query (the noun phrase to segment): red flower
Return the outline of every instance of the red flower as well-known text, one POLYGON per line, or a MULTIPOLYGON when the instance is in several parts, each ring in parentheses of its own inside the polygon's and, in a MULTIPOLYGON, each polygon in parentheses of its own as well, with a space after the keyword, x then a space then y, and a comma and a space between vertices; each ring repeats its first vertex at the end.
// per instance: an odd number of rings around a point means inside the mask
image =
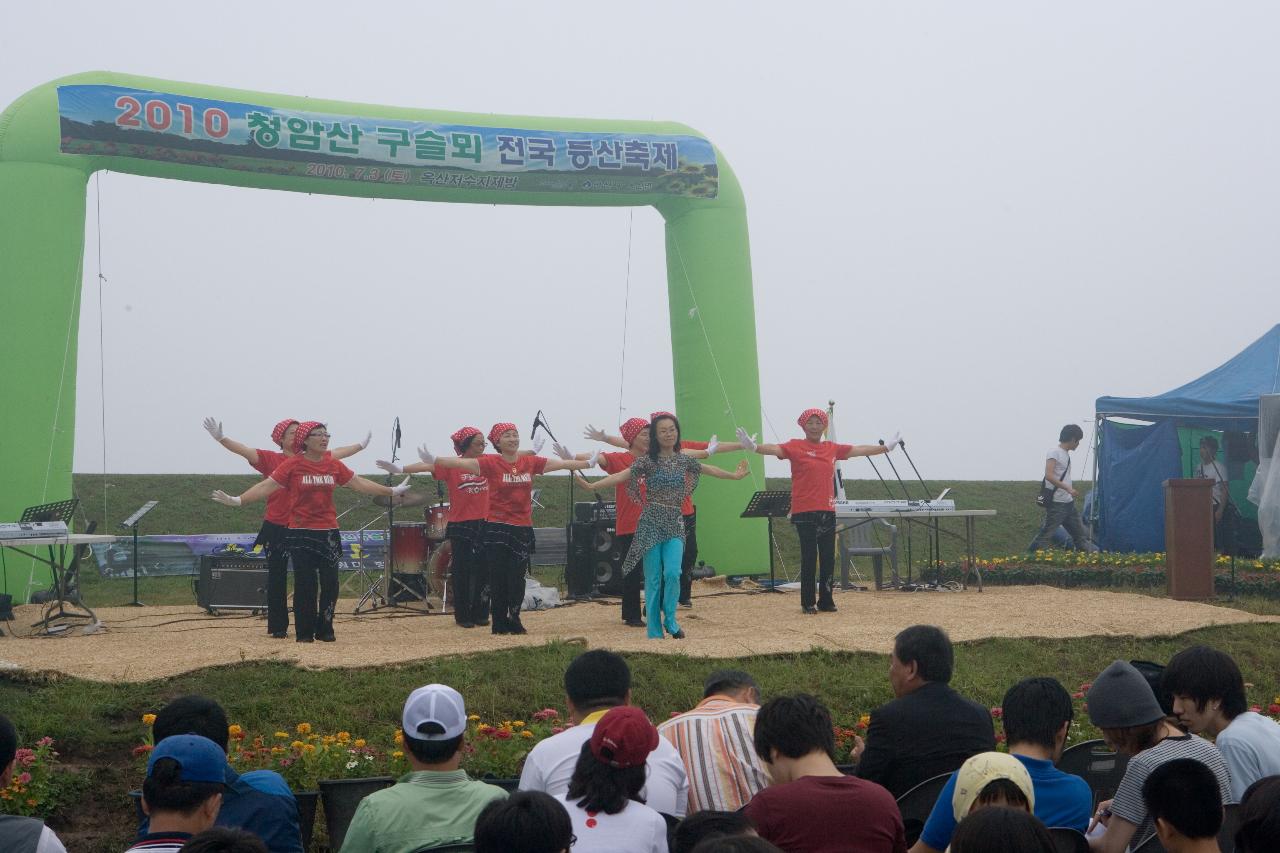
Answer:
POLYGON ((999 733, 995 735, 995 743, 1002 743, 1006 741, 1006 735, 1003 733, 999 733))
POLYGON ((1280 704, 1273 703, 1268 706, 1268 711, 1270 715, 1275 716, 1280 715, 1280 704))
POLYGON ((1092 687, 1092 682, 1086 682, 1081 684, 1080 689, 1086 692, 1092 687))
POLYGON ((504 740, 512 738, 512 731, 505 729, 497 729, 494 733, 494 737, 504 740))
POLYGON ((1002 707, 991 707, 990 710, 991 716, 996 719, 1001 719, 1003 714, 1002 707))
POLYGON ((1249 710, 1256 713, 1260 713, 1262 708, 1258 705, 1251 705, 1249 710))
POLYGON ((1071 694, 1074 699, 1082 699, 1085 697, 1085 693, 1082 691, 1071 694))
POLYGON ((153 746, 145 744, 142 744, 135 747, 132 751, 133 757, 141 757, 146 755, 152 751, 153 746))

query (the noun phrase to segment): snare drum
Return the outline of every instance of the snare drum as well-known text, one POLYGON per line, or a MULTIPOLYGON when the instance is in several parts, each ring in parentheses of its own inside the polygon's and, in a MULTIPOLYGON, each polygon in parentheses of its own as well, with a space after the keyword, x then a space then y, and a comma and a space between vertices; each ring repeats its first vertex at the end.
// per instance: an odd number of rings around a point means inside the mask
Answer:
POLYGON ((402 573, 421 573, 427 564, 431 549, 428 537, 428 524, 420 522, 397 522, 391 525, 391 567, 393 572, 402 573))
POLYGON ((428 538, 436 542, 443 541, 446 537, 446 530, 448 522, 450 503, 442 503, 426 508, 425 516, 428 538))

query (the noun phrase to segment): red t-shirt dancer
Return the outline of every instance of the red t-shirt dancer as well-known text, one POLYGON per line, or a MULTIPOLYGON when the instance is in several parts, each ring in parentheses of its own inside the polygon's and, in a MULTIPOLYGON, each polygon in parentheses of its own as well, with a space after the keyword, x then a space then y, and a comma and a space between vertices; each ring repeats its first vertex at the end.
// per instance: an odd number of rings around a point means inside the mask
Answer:
POLYGON ((846 445, 823 440, 828 424, 827 414, 823 409, 813 408, 804 411, 797 420, 806 437, 779 444, 757 444, 739 427, 738 438, 745 447, 763 455, 772 455, 790 462, 792 477, 791 521, 795 525, 801 548, 801 610, 806 614, 837 611, 832 595, 835 542, 834 484, 836 461, 858 456, 876 455, 889 452, 897 445, 897 438, 884 445, 846 445), (819 573, 815 606, 815 569, 819 573))
MULTIPOLYGON (((631 468, 637 457, 647 453, 649 444, 648 421, 641 418, 631 418, 620 426, 621 437, 627 442, 628 451, 600 453, 599 466, 609 475, 631 468)), ((626 483, 615 486, 615 537, 613 550, 625 556, 630 548, 643 507, 644 487, 643 482, 639 486, 639 501, 633 498, 626 483)), ((622 619, 628 626, 644 628, 640 601, 644 573, 634 571, 622 577, 622 619)))
POLYGON ((231 506, 239 506, 269 497, 280 490, 286 490, 292 497, 285 548, 294 566, 295 581, 294 600, 297 641, 334 641, 333 618, 338 592, 338 561, 342 553, 333 498, 334 488, 344 486, 366 494, 396 496, 409 488, 408 478, 394 488, 377 484, 358 476, 328 451, 329 433, 322 423, 310 421, 296 425, 291 446, 292 455, 275 467, 270 476, 238 496, 231 496, 219 490, 211 495, 215 501, 231 506))
MULTIPOLYGON (((254 548, 261 547, 267 559, 267 631, 272 638, 287 637, 288 621, 287 576, 288 556, 285 544, 291 514, 292 496, 286 488, 274 492, 268 497, 265 515, 254 548)), ((223 435, 222 423, 211 417, 204 420, 203 426, 221 446, 245 459, 256 471, 268 477, 286 460, 294 455, 292 448, 298 423, 297 419, 285 419, 276 424, 271 433, 271 440, 281 450, 256 449, 223 435)), ((331 452, 334 458, 341 459, 354 454, 365 448, 371 439, 370 431, 363 442, 337 448, 331 452)))
POLYGON ((514 424, 503 422, 493 425, 487 437, 499 452, 471 457, 431 457, 429 452, 420 452, 424 462, 433 462, 436 471, 453 468, 484 477, 488 484, 489 506, 484 526, 485 552, 491 591, 491 629, 494 634, 527 634, 520 620, 520 611, 524 598, 525 578, 533 540, 531 492, 535 475, 557 470, 580 470, 594 466, 595 461, 549 459, 535 455, 520 455, 519 434, 514 424))

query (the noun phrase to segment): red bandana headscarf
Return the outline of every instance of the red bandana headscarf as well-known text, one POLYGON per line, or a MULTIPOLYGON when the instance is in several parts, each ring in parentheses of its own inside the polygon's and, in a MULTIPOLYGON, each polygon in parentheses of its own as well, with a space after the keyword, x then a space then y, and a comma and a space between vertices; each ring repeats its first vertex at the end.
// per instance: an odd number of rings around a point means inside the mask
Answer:
POLYGON ((508 430, 515 430, 516 426, 512 423, 506 422, 501 422, 493 425, 487 436, 488 440, 493 444, 496 450, 499 436, 504 432, 508 430))
POLYGON ((451 439, 453 443, 455 451, 458 455, 462 455, 465 451, 466 446, 472 437, 481 434, 479 429, 471 426, 464 426, 451 435, 451 439))
POLYGON ((650 414, 650 422, 654 421, 661 417, 669 417, 674 419, 676 417, 673 413, 665 411, 656 411, 650 414))
POLYGON ((632 418, 625 422, 620 428, 621 435, 629 446, 633 442, 636 436, 642 431, 648 428, 650 423, 641 418, 632 418))
POLYGON ((283 438, 285 433, 290 426, 299 423, 296 419, 285 419, 276 424, 272 431, 271 436, 272 441, 278 446, 283 447, 283 438))
POLYGON ((294 453, 298 454, 303 452, 305 442, 311 432, 318 428, 322 428, 325 425, 321 422, 311 421, 299 423, 294 437, 293 446, 294 453))
POLYGON ((828 426, 828 418, 827 414, 824 410, 816 408, 811 408, 804 411, 799 417, 797 422, 801 428, 804 428, 807 421, 811 417, 816 416, 820 418, 824 427, 828 426))

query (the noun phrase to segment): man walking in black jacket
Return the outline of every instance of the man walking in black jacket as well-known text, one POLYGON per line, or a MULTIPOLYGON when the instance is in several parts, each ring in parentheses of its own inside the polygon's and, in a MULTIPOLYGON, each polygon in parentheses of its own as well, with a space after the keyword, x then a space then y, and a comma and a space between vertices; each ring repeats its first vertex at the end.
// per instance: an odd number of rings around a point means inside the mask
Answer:
POLYGON ((883 785, 897 798, 919 783, 940 774, 955 771, 970 756, 995 749, 994 729, 989 710, 955 692, 948 684, 953 670, 953 647, 945 632, 936 626, 918 625, 905 629, 896 636, 888 674, 896 698, 871 712, 865 747, 861 749, 856 775, 883 785))

